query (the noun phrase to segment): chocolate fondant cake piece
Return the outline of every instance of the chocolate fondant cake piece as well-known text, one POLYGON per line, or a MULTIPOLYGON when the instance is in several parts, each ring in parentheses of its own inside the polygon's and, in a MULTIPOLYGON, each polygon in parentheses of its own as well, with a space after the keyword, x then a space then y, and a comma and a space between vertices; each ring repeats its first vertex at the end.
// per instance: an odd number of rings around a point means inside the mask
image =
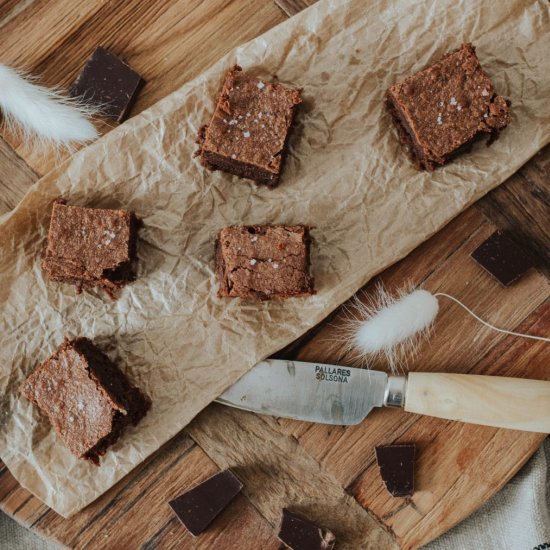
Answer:
POLYGON ((309 273, 311 241, 308 228, 304 226, 267 225, 263 226, 235 226, 222 229, 219 234, 216 245, 216 270, 219 282, 219 295, 223 297, 252 297, 260 299, 281 298, 314 294, 313 279, 309 273))
POLYGON ((503 97, 496 94, 489 79, 482 69, 472 44, 463 44, 460 48, 444 56, 440 61, 392 86, 387 90, 387 104, 400 133, 401 140, 408 146, 410 154, 418 168, 432 170, 439 165, 443 165, 459 153, 469 148, 479 136, 489 135, 488 145, 498 137, 499 132, 510 123, 509 102, 503 97))
POLYGON ((336 540, 334 535, 331 531, 323 529, 286 509, 283 509, 283 514, 282 521, 278 536, 281 541, 293 550, 332 550, 336 540))
POLYGON ((133 212, 122 210, 98 209, 69 206, 61 199, 53 204, 47 244, 42 265, 44 271, 51 280, 75 284, 79 292, 82 288, 91 289, 98 286, 114 297, 114 292, 135 278, 133 267, 135 262, 138 221, 133 212))
POLYGON ((177 498, 168 503, 176 515, 193 536, 197 536, 205 530, 236 496, 241 490, 243 486, 239 479, 229 470, 225 470, 216 474, 177 498))
POLYGON ((121 122, 126 118, 137 97, 138 92, 144 84, 142 77, 123 61, 115 55, 102 47, 97 47, 72 86, 71 95, 79 98, 84 102, 99 107, 102 114, 121 122))
POLYGON ((53 428, 73 455, 99 464, 99 458, 120 436, 125 426, 129 424, 136 425, 150 407, 150 400, 132 385, 127 378, 109 358, 87 338, 77 338, 72 340, 66 340, 55 353, 38 366, 22 385, 21 393, 40 408, 41 412, 48 417, 53 428))
POLYGON ((395 497, 401 497, 412 496, 414 489, 414 463, 416 451, 416 446, 413 444, 397 444, 395 445, 379 446, 375 448, 377 462, 379 466, 382 479, 389 493, 395 497))
POLYGON ((476 262, 503 285, 508 286, 519 278, 528 270, 534 266, 533 258, 531 254, 519 246, 507 235, 497 230, 470 255, 476 262))
POLYGON ((209 124, 201 129, 199 137, 201 163, 210 170, 220 170, 270 186, 274 186, 278 184, 291 126, 297 105, 301 102, 301 91, 276 83, 265 81, 242 72, 241 67, 235 66, 227 74, 215 112, 209 124))

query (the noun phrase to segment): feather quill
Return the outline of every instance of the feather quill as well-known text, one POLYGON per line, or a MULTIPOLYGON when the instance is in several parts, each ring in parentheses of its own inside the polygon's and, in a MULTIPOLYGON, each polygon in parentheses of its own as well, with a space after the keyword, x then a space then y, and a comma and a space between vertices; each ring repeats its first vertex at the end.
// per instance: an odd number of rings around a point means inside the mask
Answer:
POLYGON ((62 95, 59 91, 42 86, 33 82, 33 78, 5 65, 0 65, 0 108, 6 125, 10 131, 20 134, 27 145, 33 140, 37 140, 45 145, 55 145, 61 147, 68 147, 72 144, 87 142, 98 138, 98 132, 88 118, 93 114, 93 110, 81 104, 77 101, 62 95))

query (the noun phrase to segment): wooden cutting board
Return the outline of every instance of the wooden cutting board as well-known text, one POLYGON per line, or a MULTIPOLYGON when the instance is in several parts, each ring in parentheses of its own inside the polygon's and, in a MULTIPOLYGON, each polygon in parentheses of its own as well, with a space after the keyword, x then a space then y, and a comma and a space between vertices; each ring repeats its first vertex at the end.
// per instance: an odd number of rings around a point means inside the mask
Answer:
MULTIPOLYGON (((73 548, 279 548, 275 533, 282 506, 287 506, 336 532, 341 548, 416 548, 446 531, 484 503, 522 466, 543 440, 543 436, 424 418, 394 410, 376 410, 362 425, 351 427, 324 426, 266 417, 211 405, 187 428, 91 506, 66 521, 22 489, 0 461, 0 508, 38 533, 73 548), (205 534, 194 540, 173 516, 166 502, 216 471, 231 466, 245 484, 245 490, 205 534), (417 490, 411 499, 392 499, 383 488, 374 459, 373 446, 397 441, 418 443, 417 490)), ((1 63, 23 66, 42 75, 46 84, 68 86, 97 43, 121 55, 148 80, 133 113, 138 113, 200 73, 230 49, 281 22, 307 5, 303 0, 170 0, 111 2, 100 0, 0 0, 1 63)), ((509 180, 380 277, 390 291, 408 282, 455 295, 489 321, 511 330, 547 335, 550 327, 550 284, 548 280, 550 249, 550 150, 548 146, 509 180), (541 268, 504 290, 469 258, 469 253, 498 227, 512 230, 518 240, 540 254, 541 268)), ((508 337, 483 328, 452 303, 443 301, 431 340, 422 346, 410 369, 421 371, 470 372, 549 379, 550 347, 542 343, 508 337)), ((32 183, 52 166, 56 159, 23 150, 15 137, 6 134, 0 141, 0 215, 12 209, 32 183)), ((341 307, 333 316, 277 356, 320 362, 351 361, 341 350, 337 335, 345 316, 341 307)), ((372 292, 374 281, 363 290, 372 292)))

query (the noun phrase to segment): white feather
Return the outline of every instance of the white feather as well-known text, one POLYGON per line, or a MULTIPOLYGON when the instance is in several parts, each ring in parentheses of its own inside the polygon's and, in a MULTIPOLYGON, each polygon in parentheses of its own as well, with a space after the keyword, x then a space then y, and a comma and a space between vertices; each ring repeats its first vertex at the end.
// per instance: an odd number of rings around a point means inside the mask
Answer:
POLYGON ((381 309, 369 319, 361 323, 357 329, 354 343, 362 352, 371 354, 389 350, 422 332, 429 329, 437 314, 439 308, 437 299, 430 293, 424 290, 416 290, 411 293, 402 297, 393 303, 381 309))
POLYGON ((436 298, 425 290, 415 290, 408 284, 393 295, 387 292, 382 284, 378 284, 373 293, 357 296, 350 305, 345 306, 345 320, 337 329, 337 340, 340 344, 340 358, 359 366, 382 368, 387 367, 394 373, 406 367, 408 360, 415 356, 420 342, 429 335, 438 310, 438 303, 436 298))
POLYGON ((80 104, 75 100, 68 98, 56 91, 34 83, 31 77, 25 77, 14 69, 0 64, 0 106, 6 125, 13 131, 18 131, 25 140, 36 139, 45 143, 66 147, 73 143, 83 143, 98 138, 98 132, 89 120, 92 110, 80 104))

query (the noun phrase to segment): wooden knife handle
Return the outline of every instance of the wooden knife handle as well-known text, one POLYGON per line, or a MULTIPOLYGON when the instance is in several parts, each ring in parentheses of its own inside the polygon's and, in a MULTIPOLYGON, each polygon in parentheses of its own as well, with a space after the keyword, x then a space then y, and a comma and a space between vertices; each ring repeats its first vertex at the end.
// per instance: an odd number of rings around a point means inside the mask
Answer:
POLYGON ((545 381, 493 376, 433 373, 409 373, 405 398, 405 411, 476 424, 536 432, 550 433, 550 382, 545 381))

